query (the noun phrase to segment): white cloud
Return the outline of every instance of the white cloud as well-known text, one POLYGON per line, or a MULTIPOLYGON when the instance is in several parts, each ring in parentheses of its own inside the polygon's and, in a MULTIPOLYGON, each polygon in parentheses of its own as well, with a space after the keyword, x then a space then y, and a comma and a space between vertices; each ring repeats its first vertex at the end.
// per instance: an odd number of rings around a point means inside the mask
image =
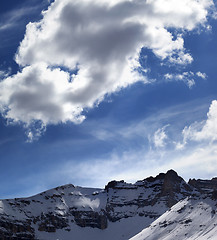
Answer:
POLYGON ((168 137, 165 131, 166 127, 170 126, 168 125, 167 125, 162 128, 160 128, 154 133, 153 140, 155 147, 164 147, 165 145, 165 141, 168 137))
POLYGON ((167 81, 182 81, 190 88, 192 88, 195 84, 195 83, 196 78, 200 78, 205 79, 207 78, 207 75, 204 73, 199 72, 195 73, 190 71, 191 72, 185 72, 178 74, 174 74, 168 73, 164 75, 164 77, 166 80, 167 81))
POLYGON ((71 90, 69 82, 69 74, 59 69, 50 69, 42 64, 34 64, 34 65, 24 68, 22 72, 6 79, 2 82, 0 82, 0 87, 1 91, 0 100, 2 104, 2 111, 4 111, 5 117, 16 122, 22 121, 28 125, 32 123, 32 120, 42 121, 45 124, 69 121, 78 122, 82 121, 84 117, 80 115, 81 110, 79 104, 75 104, 71 101, 67 100, 67 95, 71 90))
POLYGON ((207 120, 200 122, 196 122, 193 124, 189 126, 186 126, 183 131, 184 143, 187 143, 188 140, 199 141, 207 140, 208 141, 212 141, 210 142, 217 140, 217 101, 215 100, 213 100, 210 106, 209 111, 207 114, 207 120))
MULTIPOLYGON (((26 32, 15 57, 16 61, 23 69, 15 75, 7 78, 0 83, 0 105, 5 117, 15 122, 24 122, 27 126, 34 121, 40 121, 44 124, 55 124, 68 121, 79 123, 85 118, 82 114, 84 108, 91 108, 103 100, 106 95, 110 94, 138 81, 148 82, 145 76, 135 70, 140 66, 138 59, 142 47, 149 48, 161 59, 180 64, 188 64, 193 60, 190 54, 185 51, 183 34, 174 35, 167 29, 172 28, 182 31, 186 30, 190 31, 207 22, 208 10, 214 5, 212 0, 184 0, 180 1, 172 0, 150 0, 146 1, 136 0, 120 0, 116 1, 106 0, 57 0, 51 4, 48 10, 43 12, 43 19, 38 22, 27 24, 26 32)), ((194 83, 192 79, 187 84, 191 87, 194 83)))
POLYGON ((25 126, 27 128, 26 133, 27 138, 27 142, 31 143, 32 142, 39 139, 41 136, 46 130, 46 125, 41 121, 36 121, 32 122, 32 123, 25 126))
POLYGON ((180 174, 188 180, 190 178, 211 178, 215 176, 216 176, 217 167, 216 162, 217 145, 214 142, 213 144, 203 145, 202 146, 196 145, 192 147, 185 149, 179 153, 175 151, 173 154, 173 159, 170 159, 169 163, 165 165, 169 168, 173 168, 177 170, 180 174))
POLYGON ((0 79, 7 77, 8 74, 4 71, 0 70, 0 79))
POLYGON ((2 80, 8 77, 11 73, 11 68, 6 69, 8 70, 0 70, 0 80, 2 80))
POLYGON ((206 79, 207 77, 206 73, 201 73, 200 71, 196 73, 197 76, 203 79, 206 79))

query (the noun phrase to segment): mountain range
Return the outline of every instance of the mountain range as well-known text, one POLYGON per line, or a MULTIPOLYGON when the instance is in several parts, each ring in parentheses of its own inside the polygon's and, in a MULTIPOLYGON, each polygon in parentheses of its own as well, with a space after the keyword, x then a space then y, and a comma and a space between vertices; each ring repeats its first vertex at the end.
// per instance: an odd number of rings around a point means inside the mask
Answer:
POLYGON ((208 240, 206 239, 217 240, 217 177, 210 180, 190 179, 188 183, 172 169, 165 173, 161 173, 155 177, 149 177, 143 180, 140 180, 133 184, 122 181, 112 181, 107 184, 104 189, 79 187, 69 184, 46 191, 31 197, 0 200, 0 240, 99 240, 171 240, 176 239, 180 240, 187 239, 208 240))

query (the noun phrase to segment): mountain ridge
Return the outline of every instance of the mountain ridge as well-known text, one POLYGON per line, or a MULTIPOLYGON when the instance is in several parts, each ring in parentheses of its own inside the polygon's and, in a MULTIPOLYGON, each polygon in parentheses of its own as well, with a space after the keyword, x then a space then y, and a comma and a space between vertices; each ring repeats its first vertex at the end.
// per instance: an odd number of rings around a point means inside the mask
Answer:
POLYGON ((83 188, 72 184, 68 184, 51 189, 27 198, 21 198, 0 200, 0 239, 5 240, 37 239, 39 240, 56 239, 69 240, 73 235, 73 239, 106 239, 123 240, 130 239, 149 226, 160 217, 181 201, 185 199, 198 199, 203 195, 214 201, 216 198, 217 183, 216 178, 210 180, 190 179, 187 184, 174 170, 170 170, 165 173, 161 173, 154 177, 150 177, 140 180, 133 184, 114 180, 109 182, 104 189, 94 188, 83 188))

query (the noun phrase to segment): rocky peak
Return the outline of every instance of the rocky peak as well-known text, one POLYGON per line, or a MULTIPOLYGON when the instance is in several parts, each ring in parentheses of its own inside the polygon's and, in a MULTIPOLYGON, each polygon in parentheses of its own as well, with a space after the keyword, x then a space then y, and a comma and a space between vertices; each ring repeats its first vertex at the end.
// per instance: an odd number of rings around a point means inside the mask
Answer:
POLYGON ((118 185, 126 183, 124 181, 124 180, 119 181, 113 180, 114 181, 110 181, 105 187, 105 190, 108 191, 109 189, 113 189, 117 188, 118 185))
POLYGON ((143 180, 144 181, 153 182, 158 180, 162 180, 162 181, 166 180, 166 181, 170 180, 169 181, 177 182, 181 182, 183 179, 179 176, 178 175, 175 171, 171 169, 172 170, 170 170, 165 173, 161 173, 159 174, 155 177, 151 176, 143 180))
POLYGON ((158 185, 159 187, 159 192, 155 199, 155 201, 159 201, 159 199, 164 199, 165 202, 168 207, 172 206, 179 201, 180 196, 186 197, 190 195, 193 188, 189 186, 184 180, 184 179, 179 176, 175 171, 171 169, 165 173, 161 173, 155 177, 149 177, 143 180, 144 183, 147 182, 153 186, 158 185))
POLYGON ((164 180, 162 192, 165 194, 175 192, 180 192, 181 183, 183 183, 184 185, 185 182, 174 170, 170 170, 165 174, 164 179, 164 180))
POLYGON ((143 182, 154 183, 158 182, 159 185, 161 185, 161 196, 172 195, 170 194, 179 193, 184 189, 186 191, 191 191, 192 188, 185 182, 183 178, 178 175, 175 171, 171 169, 165 173, 161 173, 155 177, 149 177, 143 180, 143 182))
POLYGON ((179 176, 178 176, 177 172, 171 169, 170 171, 169 169, 165 175, 165 179, 166 178, 174 180, 181 181, 184 180, 179 176))
POLYGON ((176 195, 179 194, 180 194, 184 191, 183 190, 187 192, 188 194, 191 189, 189 187, 181 177, 173 170, 169 170, 164 176, 162 188, 160 195, 161 196, 165 196, 167 199, 167 205, 170 207, 172 207, 177 201, 178 200, 176 195))

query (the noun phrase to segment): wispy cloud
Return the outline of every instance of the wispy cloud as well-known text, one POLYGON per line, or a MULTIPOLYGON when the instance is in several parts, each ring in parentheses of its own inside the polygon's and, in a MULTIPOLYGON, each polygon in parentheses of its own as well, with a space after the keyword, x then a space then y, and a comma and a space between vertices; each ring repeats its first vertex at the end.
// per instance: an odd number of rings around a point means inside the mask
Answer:
MULTIPOLYGON (((201 112, 200 107, 196 110, 195 106, 191 105, 176 106, 172 109, 165 110, 161 113, 159 112, 145 120, 141 121, 140 123, 129 126, 125 129, 123 128, 119 130, 119 134, 116 140, 122 141, 120 136, 125 137, 125 141, 135 141, 134 136, 138 141, 138 136, 142 143, 135 148, 133 147, 126 149, 121 153, 114 153, 105 161, 109 163, 109 159, 115 163, 114 169, 111 169, 112 174, 108 173, 107 175, 110 176, 114 175, 114 178, 119 179, 124 178, 129 181, 136 181, 136 179, 147 177, 151 171, 154 175, 161 171, 166 171, 171 168, 177 171, 187 179, 190 177, 203 177, 207 178, 213 176, 217 170, 216 161, 216 154, 217 150, 216 137, 215 124, 216 101, 212 101, 211 105, 206 119, 195 125, 194 123, 187 127, 178 126, 179 118, 185 118, 190 122, 194 122, 198 117, 197 111, 201 112), (159 122, 165 122, 166 119, 169 124, 159 127, 159 122), (186 137, 185 129, 189 129, 190 135, 189 131, 186 137), (145 139, 152 139, 148 143, 145 139), (155 148, 151 147, 153 141, 155 148), (191 120, 187 118, 191 116, 191 120), (168 144, 164 144, 166 140, 168 144), (124 135, 120 134, 122 131, 124 135), (181 140, 181 144, 178 140, 181 140), (167 128, 167 133, 165 132, 167 128)), ((94 164, 92 169, 99 169, 100 167, 100 161, 94 164)), ((109 166, 104 169, 108 170, 109 166)), ((106 172, 102 175, 106 176, 106 172)), ((103 161, 101 163, 103 166, 103 161)))
POLYGON ((166 80, 167 81, 182 81, 190 88, 191 88, 195 85, 195 81, 197 78, 206 79, 207 77, 208 76, 204 73, 198 72, 195 73, 190 71, 191 72, 185 72, 178 74, 174 74, 168 73, 164 75, 164 77, 166 80))
POLYGON ((168 137, 165 131, 165 129, 170 125, 167 125, 163 127, 158 129, 154 134, 153 139, 154 145, 157 147, 163 147, 165 146, 165 142, 168 137))
POLYGON ((7 78, 10 74, 10 71, 12 70, 8 69, 7 71, 0 70, 0 80, 7 78))
POLYGON ((85 186, 98 187, 102 187, 109 181, 114 180, 124 180, 128 182, 134 182, 140 179, 143 179, 151 175, 156 175, 160 172, 165 172, 170 169, 174 169, 187 180, 192 177, 199 178, 206 178, 213 177, 216 173, 217 169, 216 162, 217 144, 213 144, 211 145, 206 145, 202 146, 198 145, 186 149, 182 151, 174 149, 166 150, 147 150, 146 148, 136 149, 131 149, 122 153, 123 154, 114 153, 103 159, 90 159, 90 161, 84 162, 77 164, 69 161, 68 163, 59 168, 58 173, 66 182, 70 182, 85 186))
POLYGON ((30 6, 28 7, 23 7, 17 8, 8 12, 7 12, 1 16, 0 21, 0 32, 3 31, 11 29, 17 27, 15 28, 19 27, 20 23, 20 22, 24 20, 26 16, 30 15, 36 11, 39 7, 39 6, 30 6))

